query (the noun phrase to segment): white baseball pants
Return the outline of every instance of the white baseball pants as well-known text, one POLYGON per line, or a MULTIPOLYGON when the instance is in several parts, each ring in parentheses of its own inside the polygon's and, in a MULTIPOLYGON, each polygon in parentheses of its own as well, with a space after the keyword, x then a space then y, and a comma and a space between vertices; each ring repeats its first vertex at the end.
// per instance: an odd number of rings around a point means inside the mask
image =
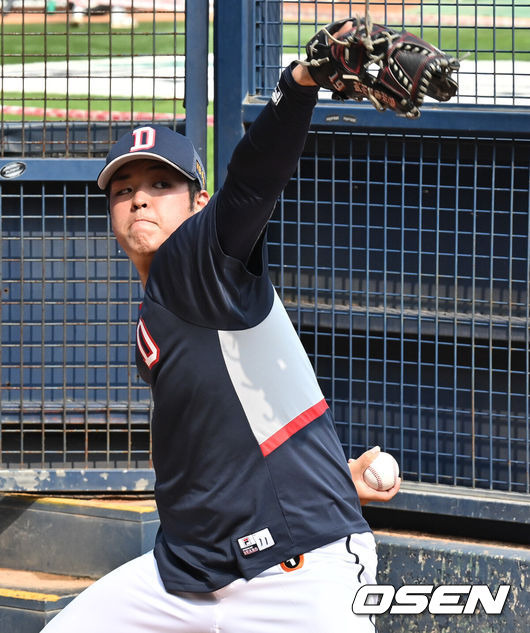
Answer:
POLYGON ((128 562, 93 584, 62 610, 44 629, 43 633, 162 633, 375 633, 373 618, 353 614, 351 607, 356 592, 362 584, 375 584, 376 564, 375 541, 371 533, 353 535, 304 554, 298 566, 291 570, 297 559, 272 567, 251 580, 239 579, 212 593, 169 593, 165 591, 152 551, 128 562))

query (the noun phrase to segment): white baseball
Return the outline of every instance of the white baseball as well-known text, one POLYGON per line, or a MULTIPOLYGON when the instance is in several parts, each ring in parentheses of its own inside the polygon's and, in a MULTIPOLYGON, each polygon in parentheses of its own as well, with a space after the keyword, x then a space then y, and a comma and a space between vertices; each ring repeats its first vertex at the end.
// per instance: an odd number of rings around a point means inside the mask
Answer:
POLYGON ((380 452, 364 472, 363 476, 365 483, 375 490, 382 491, 388 490, 394 486, 399 476, 399 465, 393 456, 385 452, 380 452))

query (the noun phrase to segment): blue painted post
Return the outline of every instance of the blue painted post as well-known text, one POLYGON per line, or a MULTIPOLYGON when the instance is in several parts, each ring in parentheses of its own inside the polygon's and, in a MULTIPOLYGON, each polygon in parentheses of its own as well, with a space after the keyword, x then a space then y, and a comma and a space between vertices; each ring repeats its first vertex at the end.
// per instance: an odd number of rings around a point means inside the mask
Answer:
POLYGON ((225 178, 226 170, 232 151, 244 132, 242 113, 243 102, 247 96, 249 83, 249 66, 248 61, 252 54, 249 43, 253 38, 249 37, 252 26, 250 19, 252 4, 251 0, 243 0, 239 3, 231 3, 221 0, 214 0, 214 73, 215 77, 214 98, 214 116, 215 120, 214 141, 215 169, 215 189, 219 187, 225 178))
POLYGON ((207 158, 207 118, 208 96, 208 64, 209 20, 209 0, 186 0, 185 94, 186 122, 186 134, 193 143, 206 168, 207 158))

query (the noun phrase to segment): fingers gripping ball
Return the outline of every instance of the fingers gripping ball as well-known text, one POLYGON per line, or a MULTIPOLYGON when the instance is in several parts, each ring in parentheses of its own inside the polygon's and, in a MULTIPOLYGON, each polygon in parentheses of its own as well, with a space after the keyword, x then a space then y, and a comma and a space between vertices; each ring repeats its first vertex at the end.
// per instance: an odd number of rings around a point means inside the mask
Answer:
POLYGON ((381 452, 371 463, 364 472, 363 477, 365 483, 375 490, 384 491, 391 489, 396 483, 399 476, 399 465, 393 456, 385 452, 381 452))
POLYGON ((367 24, 364 19, 349 18, 326 26, 316 33, 306 46, 307 59, 304 63, 317 84, 332 91, 332 97, 339 100, 354 99, 360 101, 367 97, 379 111, 390 109, 410 118, 416 118, 421 114, 419 109, 427 95, 439 101, 447 101, 456 94, 458 86, 451 74, 459 68, 458 60, 446 54, 407 31, 398 32, 385 26, 367 24), (353 29, 335 36, 347 22, 353 23, 353 29))

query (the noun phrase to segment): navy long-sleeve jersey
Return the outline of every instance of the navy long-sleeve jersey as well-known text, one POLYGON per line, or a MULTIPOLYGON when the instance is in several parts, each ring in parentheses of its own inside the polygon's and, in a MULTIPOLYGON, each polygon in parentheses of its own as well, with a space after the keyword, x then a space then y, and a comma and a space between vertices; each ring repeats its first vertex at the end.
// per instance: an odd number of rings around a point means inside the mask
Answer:
POLYGON ((329 409, 304 350, 268 276, 265 229, 278 197, 295 170, 306 137, 317 90, 296 84, 287 68, 271 100, 235 149, 224 185, 203 210, 186 220, 159 249, 152 263, 137 326, 137 363, 142 377, 151 384, 154 406, 152 423, 153 457, 156 479, 155 493, 161 523, 154 548, 159 571, 167 591, 211 592, 241 577, 249 579, 275 564, 355 532, 370 531, 360 512, 360 505, 329 409))

